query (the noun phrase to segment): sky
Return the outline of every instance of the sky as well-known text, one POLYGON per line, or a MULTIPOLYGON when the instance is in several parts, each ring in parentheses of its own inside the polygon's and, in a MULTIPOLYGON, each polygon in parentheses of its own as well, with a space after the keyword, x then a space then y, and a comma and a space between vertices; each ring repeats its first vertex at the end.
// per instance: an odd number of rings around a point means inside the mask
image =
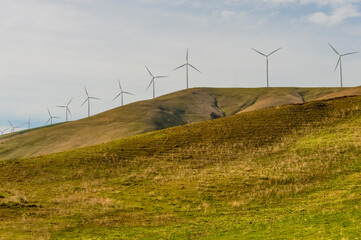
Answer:
MULTIPOLYGON (((118 93, 118 78, 124 90, 136 95, 123 98, 126 104, 152 98, 152 90, 146 90, 151 78, 145 68, 146 64, 154 75, 166 75, 170 77, 156 80, 156 97, 186 88, 185 69, 172 70, 185 63, 186 48, 189 48, 189 62, 202 72, 190 71, 189 87, 262 87, 266 86, 265 73, 265 58, 250 49, 254 48, 266 54, 280 47, 280 51, 270 57, 270 87, 330 87, 339 86, 339 74, 334 71, 338 57, 329 46, 328 41, 341 53, 361 51, 361 0, 84 0, 0 0, 0 130, 9 128, 8 120, 23 129, 30 116, 33 127, 42 126, 49 118, 47 108, 57 118, 54 122, 65 121, 65 111, 56 105, 65 105, 70 99, 74 98, 69 107, 72 113, 71 120, 87 117, 87 106, 80 106, 86 98, 84 85, 92 96, 100 98, 91 102, 92 115, 120 106, 120 101, 111 101, 118 93)), ((344 86, 351 87, 361 85, 361 53, 343 58, 344 86)))

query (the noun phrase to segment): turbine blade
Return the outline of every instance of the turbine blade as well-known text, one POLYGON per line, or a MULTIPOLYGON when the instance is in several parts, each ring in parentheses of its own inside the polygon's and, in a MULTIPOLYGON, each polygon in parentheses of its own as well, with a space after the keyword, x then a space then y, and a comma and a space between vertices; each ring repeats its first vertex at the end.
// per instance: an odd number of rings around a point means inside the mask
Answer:
POLYGON ((149 74, 153 77, 152 73, 150 71, 146 65, 145 66, 149 74))
POLYGON ((9 120, 8 122, 11 126, 12 127, 14 126, 12 124, 9 120))
POLYGON ((266 55, 257 50, 253 48, 251 49, 253 50, 261 55, 266 56, 264 57, 268 57, 266 55))
POLYGON ((68 106, 55 106, 58 107, 63 108, 68 106))
POLYGON ((156 78, 166 78, 170 76, 155 76, 157 77, 153 77, 156 78))
POLYGON ((118 84, 121 91, 122 93, 122 89, 121 84, 119 78, 118 80, 118 84))
POLYGON ((94 97, 90 97, 90 99, 101 100, 100 98, 94 97))
POLYGON ((80 107, 84 105, 89 99, 89 96, 80 106, 80 107))
POLYGON ((128 92, 122 92, 125 94, 131 95, 135 96, 135 94, 128 92))
POLYGON ((187 65, 188 64, 184 64, 178 67, 173 69, 173 71, 183 67, 187 65))
POLYGON ((154 76, 151 81, 146 90, 148 90, 152 83, 153 83, 154 79, 154 76))
POLYGON ((72 102, 73 98, 74 97, 72 97, 66 106, 70 106, 68 105, 72 102))
POLYGON ((281 49, 283 49, 281 48, 283 47, 279 48, 271 52, 268 56, 269 56, 273 54, 281 49))
POLYGON ((113 101, 118 98, 121 94, 120 92, 112 101, 113 101))
POLYGON ((48 113, 51 117, 51 114, 48 108, 47 109, 48 113))
POLYGON ((69 108, 66 108, 66 109, 70 115, 71 116, 72 116, 71 112, 69 108))
POLYGON ((188 63, 189 55, 189 51, 187 47, 186 60, 188 63))
POLYGON ((200 73, 201 73, 197 68, 190 64, 188 65, 191 67, 200 73))
POLYGON ((328 43, 331 48, 333 49, 336 54, 340 55, 334 47, 329 43, 328 43))
POLYGON ((350 52, 352 53, 348 53, 341 55, 344 56, 355 54, 359 52, 350 52))
POLYGON ((50 117, 47 122, 46 121, 45 125, 49 123, 48 122, 52 119, 50 117))
POLYGON ((341 60, 341 56, 340 56, 337 63, 334 71, 336 71, 339 64, 341 60))
POLYGON ((87 90, 85 86, 84 87, 85 91, 87 96, 89 97, 88 91, 87 90))

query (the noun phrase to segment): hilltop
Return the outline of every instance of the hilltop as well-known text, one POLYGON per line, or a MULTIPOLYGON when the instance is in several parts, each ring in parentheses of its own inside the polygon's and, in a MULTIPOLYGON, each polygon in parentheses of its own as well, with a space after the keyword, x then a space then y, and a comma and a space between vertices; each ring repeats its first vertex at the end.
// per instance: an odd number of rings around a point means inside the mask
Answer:
POLYGON ((197 88, 177 92, 156 98, 156 99, 138 102, 114 109, 83 119, 71 122, 53 125, 21 132, 0 136, 0 159, 19 158, 53 153, 101 143, 175 126, 208 120, 250 111, 287 104, 293 104, 311 101, 326 95, 340 91, 340 88, 221 88, 197 88))
POLYGON ((348 88, 344 90, 335 92, 325 96, 319 98, 320 100, 325 99, 329 99, 338 97, 351 96, 361 95, 361 86, 357 86, 359 87, 349 88, 348 88))
POLYGON ((0 161, 0 236, 6 239, 66 239, 70 238, 143 239, 173 239, 177 238, 202 239, 356 239, 361 231, 361 213, 359 205, 361 201, 360 181, 361 177, 361 96, 339 98, 251 111, 222 118, 147 133, 98 145, 55 154, 16 160, 0 161))

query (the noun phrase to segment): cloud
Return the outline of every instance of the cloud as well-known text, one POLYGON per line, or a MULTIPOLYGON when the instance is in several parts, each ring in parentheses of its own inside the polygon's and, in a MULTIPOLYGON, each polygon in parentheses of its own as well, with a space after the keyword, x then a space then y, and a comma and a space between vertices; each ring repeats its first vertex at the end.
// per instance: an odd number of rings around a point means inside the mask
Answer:
POLYGON ((361 13, 357 10, 356 10, 354 6, 350 5, 346 5, 348 6, 345 6, 333 9, 332 13, 328 14, 324 12, 317 12, 312 14, 307 18, 310 22, 318 24, 327 25, 334 25, 338 24, 347 19, 351 18, 360 17, 361 13))

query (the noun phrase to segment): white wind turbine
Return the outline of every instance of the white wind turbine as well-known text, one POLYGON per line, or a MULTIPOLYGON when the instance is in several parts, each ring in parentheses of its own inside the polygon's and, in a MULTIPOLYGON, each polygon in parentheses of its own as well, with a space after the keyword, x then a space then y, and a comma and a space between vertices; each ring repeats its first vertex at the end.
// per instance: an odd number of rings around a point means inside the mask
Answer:
POLYGON ((119 80, 118 78, 118 83, 120 91, 118 95, 113 99, 113 101, 119 97, 121 98, 121 106, 123 106, 123 96, 124 94, 133 95, 133 96, 135 95, 129 92, 123 91, 119 80))
POLYGON ((151 79, 149 86, 148 84, 147 91, 152 84, 153 84, 153 100, 155 97, 155 79, 160 78, 165 78, 169 76, 153 76, 153 75, 150 71, 147 66, 145 66, 148 72, 152 78, 152 81, 151 79))
POLYGON ((267 55, 253 48, 251 49, 263 56, 266 57, 266 73, 267 87, 269 87, 269 58, 268 60, 269 56, 270 56, 281 49, 283 48, 279 48, 273 51, 267 55))
POLYGON ((28 121, 23 125, 27 125, 29 130, 31 127, 31 118, 29 117, 28 121))
POLYGON ((87 97, 86 100, 80 105, 83 106, 87 101, 88 103, 88 118, 90 115, 90 99, 101 100, 101 99, 95 97, 89 96, 89 94, 85 86, 84 87, 87 97))
POLYGON ((1 135, 4 135, 4 131, 5 132, 10 129, 8 127, 7 129, 1 130, 0 129, 1 135))
POLYGON ((334 71, 336 71, 336 70, 339 64, 340 68, 340 82, 341 88, 343 87, 342 70, 342 57, 345 56, 358 53, 359 52, 352 52, 344 54, 340 54, 330 43, 328 43, 329 45, 339 57, 334 71))
POLYGON ((65 108, 66 116, 66 122, 68 122, 68 114, 70 114, 70 117, 72 115, 70 110, 69 107, 70 104, 73 99, 72 97, 69 102, 68 101, 67 105, 61 106, 56 106, 60 108, 65 108))
POLYGON ((189 81, 188 83, 189 77, 189 66, 194 69, 200 73, 201 73, 197 68, 190 64, 189 63, 188 53, 188 49, 187 47, 186 58, 186 63, 172 70, 176 70, 185 66, 186 68, 186 86, 188 90, 189 86, 189 81))
POLYGON ((20 126, 14 126, 9 120, 8 123, 9 123, 11 127, 11 131, 9 132, 13 133, 14 132, 16 128, 20 128, 20 126))
POLYGON ((45 125, 49 123, 49 121, 51 126, 53 123, 53 119, 60 118, 55 116, 54 116, 51 114, 49 109, 47 107, 48 115, 49 113, 49 118, 45 124, 45 125))

